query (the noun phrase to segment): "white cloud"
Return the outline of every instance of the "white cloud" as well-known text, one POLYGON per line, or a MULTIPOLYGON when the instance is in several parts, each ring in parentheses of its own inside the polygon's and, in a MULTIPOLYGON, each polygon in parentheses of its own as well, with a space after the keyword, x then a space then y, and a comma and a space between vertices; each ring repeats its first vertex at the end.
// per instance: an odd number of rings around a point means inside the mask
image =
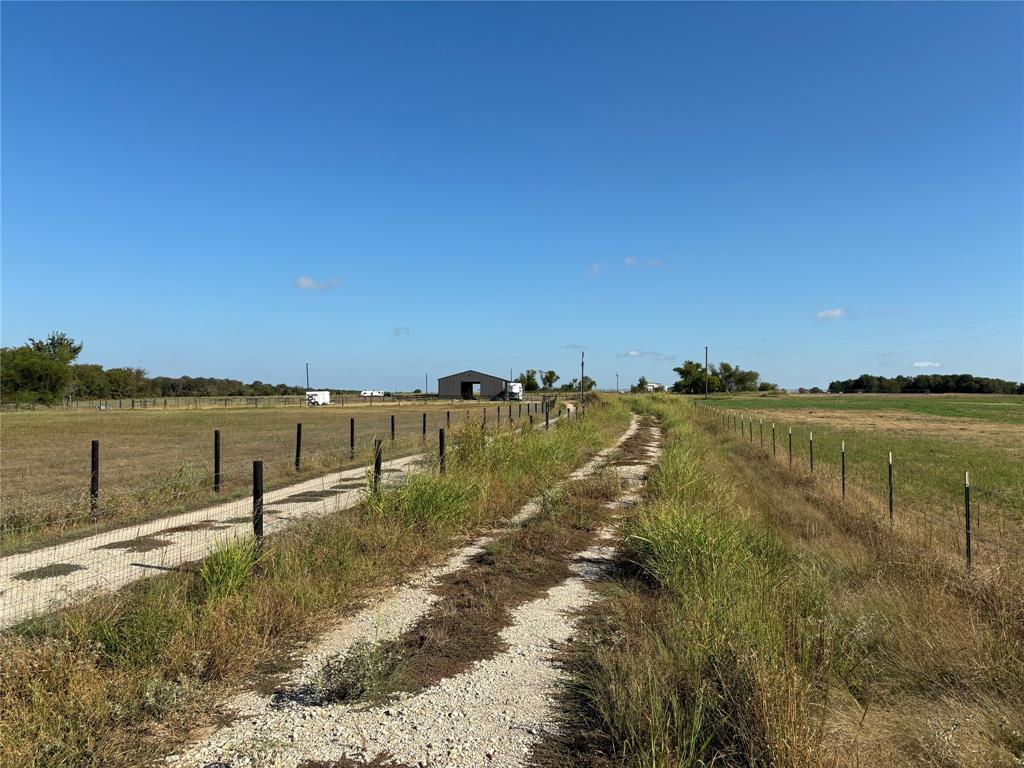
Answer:
POLYGON ((836 319, 841 318, 845 315, 845 311, 841 308, 833 308, 819 311, 814 315, 818 319, 836 319))
POLYGON ((912 363, 912 368, 937 368, 941 367, 941 363, 937 362, 927 361, 916 361, 912 363))
POLYGON ((675 359, 673 354, 664 354, 655 351, 631 349, 624 352, 617 353, 617 357, 622 358, 648 358, 654 361, 669 361, 675 359))
POLYGON ((410 334, 410 329, 405 326, 402 326, 393 328, 393 336, 397 337, 410 334))
POLYGON ((308 276, 300 276, 295 281, 295 286, 300 289, 307 290, 313 290, 321 292, 326 292, 334 288, 342 282, 340 278, 335 277, 319 282, 308 276))
POLYGON ((633 256, 628 256, 624 258, 624 263, 626 267, 632 267, 636 265, 636 258, 633 256))

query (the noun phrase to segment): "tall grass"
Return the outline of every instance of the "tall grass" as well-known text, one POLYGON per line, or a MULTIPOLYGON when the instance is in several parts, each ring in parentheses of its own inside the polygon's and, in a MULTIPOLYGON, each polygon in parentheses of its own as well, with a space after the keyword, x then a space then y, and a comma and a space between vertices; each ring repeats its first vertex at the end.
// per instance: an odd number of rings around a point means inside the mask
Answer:
POLYGON ((804 766, 1019 765, 1024 756, 1024 609, 1011 584, 999 575, 974 579, 947 568, 896 535, 845 517, 846 512, 821 505, 798 484, 779 484, 759 475, 767 465, 737 460, 719 450, 678 399, 639 398, 637 408, 660 414, 669 442, 627 532, 621 573, 610 597, 590 614, 584 639, 569 656, 570 681, 563 696, 568 710, 563 754, 584 754, 591 764, 637 766, 804 766))
POLYGON ((446 474, 429 473, 371 495, 362 507, 300 524, 266 539, 258 552, 253 542, 240 542, 211 554, 199 568, 141 581, 127 589, 27 623, 0 637, 0 762, 5 766, 132 766, 165 752, 193 726, 216 713, 218 696, 240 681, 267 679, 268 686, 293 652, 345 609, 414 569, 439 558, 458 538, 507 515, 624 430, 629 414, 620 403, 592 409, 587 419, 544 430, 502 429, 482 444, 471 426, 454 430, 446 474), (458 446, 475 443, 462 454, 458 446))

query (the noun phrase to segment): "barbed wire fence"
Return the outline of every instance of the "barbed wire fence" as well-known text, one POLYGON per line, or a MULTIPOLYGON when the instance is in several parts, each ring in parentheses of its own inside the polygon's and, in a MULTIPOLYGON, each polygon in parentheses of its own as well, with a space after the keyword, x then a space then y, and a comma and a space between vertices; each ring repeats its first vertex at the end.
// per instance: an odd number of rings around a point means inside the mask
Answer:
POLYGON ((402 482, 411 472, 443 468, 444 435, 466 424, 478 425, 484 435, 499 429, 545 429, 557 424, 565 408, 554 399, 501 404, 473 409, 448 409, 418 414, 416 419, 389 419, 385 429, 362 430, 353 416, 336 433, 344 438, 335 449, 303 452, 301 422, 296 424, 294 451, 269 458, 252 445, 249 455, 225 467, 219 459, 223 436, 217 430, 211 442, 215 449, 204 464, 193 463, 186 472, 156 481, 106 488, 103 481, 118 468, 104 468, 101 444, 84 445, 92 463, 79 491, 7 497, 0 520, 0 630, 101 591, 113 591, 149 575, 193 569, 213 552, 233 541, 273 533, 293 523, 356 507, 371 486, 402 482))
POLYGON ((870 470, 855 469, 850 461, 849 439, 831 433, 824 439, 809 429, 794 433, 791 426, 746 415, 735 409, 722 408, 697 401, 693 404, 707 423, 740 436, 767 459, 781 463, 797 479, 809 481, 821 492, 835 495, 841 504, 856 499, 893 528, 921 539, 924 544, 943 548, 962 557, 968 570, 978 563, 1002 564, 1024 560, 1024 501, 1008 489, 994 487, 978 481, 980 473, 972 474, 969 467, 960 475, 952 468, 936 480, 932 467, 886 450, 870 470), (903 483, 904 478, 933 478, 929 483, 903 483))

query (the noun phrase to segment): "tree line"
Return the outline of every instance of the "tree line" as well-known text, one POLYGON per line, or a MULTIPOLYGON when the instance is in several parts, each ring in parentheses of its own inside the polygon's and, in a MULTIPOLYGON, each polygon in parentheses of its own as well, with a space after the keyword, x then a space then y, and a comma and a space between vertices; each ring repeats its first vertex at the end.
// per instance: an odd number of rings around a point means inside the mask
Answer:
POLYGON ((248 384, 236 379, 204 377, 150 377, 143 368, 129 367, 105 369, 101 365, 75 363, 84 345, 61 332, 53 332, 44 340, 31 339, 21 346, 0 348, 0 399, 5 402, 52 404, 68 399, 115 399, 161 397, 216 397, 290 395, 303 394, 305 388, 282 384, 267 384, 256 380, 248 384))
MULTIPOLYGON (((579 391, 580 387, 579 379, 575 378, 556 389, 555 384, 561 378, 554 370, 540 371, 533 369, 528 369, 518 375, 515 380, 523 385, 523 389, 527 392, 540 391, 561 391, 566 392, 579 391)), ((583 380, 584 391, 591 391, 596 385, 596 381, 589 376, 584 375, 583 380)))
POLYGON ((961 393, 988 394, 1024 394, 1024 384, 996 378, 979 377, 968 374, 923 374, 915 376, 903 376, 889 377, 863 374, 856 378, 830 382, 828 391, 834 393, 961 393))

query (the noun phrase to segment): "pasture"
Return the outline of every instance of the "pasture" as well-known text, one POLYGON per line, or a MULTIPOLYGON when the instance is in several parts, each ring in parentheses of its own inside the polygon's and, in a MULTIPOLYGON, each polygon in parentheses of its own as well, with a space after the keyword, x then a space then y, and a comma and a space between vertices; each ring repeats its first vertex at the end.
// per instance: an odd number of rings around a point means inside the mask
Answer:
MULTIPOLYGON (((416 452, 423 448, 423 414, 427 417, 426 445, 436 445, 438 429, 445 426, 450 411, 453 426, 467 417, 481 418, 486 409, 488 423, 496 424, 498 403, 410 403, 313 407, 247 408, 23 411, 3 413, 0 434, 0 505, 0 539, 6 550, 28 543, 46 541, 48 533, 67 532, 89 523, 90 440, 100 440, 101 523, 114 524, 142 520, 249 492, 253 460, 264 460, 268 489, 329 471, 368 463, 374 438, 382 439, 386 458, 416 452), (212 491, 214 430, 220 430, 222 461, 222 488, 219 496, 212 491), (302 423, 302 461, 300 471, 295 469, 296 424, 302 423), (350 450, 350 419, 355 419, 355 453, 350 450), (395 440, 390 437, 392 415, 395 420, 395 440)), ((536 401, 517 403, 501 403, 501 422, 507 421, 510 404, 514 420, 525 419, 536 401)))
POLYGON ((711 397, 706 403, 717 409, 723 426, 779 462, 788 465, 789 429, 793 431, 793 470, 810 474, 810 445, 813 432, 814 474, 834 490, 840 491, 841 452, 844 444, 848 495, 868 500, 880 515, 888 515, 888 453, 893 452, 894 516, 957 532, 963 529, 965 472, 970 472, 973 522, 976 536, 1018 548, 1024 541, 1024 400, 1010 396, 928 396, 906 395, 733 397, 711 397), (775 451, 771 446, 771 424, 775 423, 775 451))

